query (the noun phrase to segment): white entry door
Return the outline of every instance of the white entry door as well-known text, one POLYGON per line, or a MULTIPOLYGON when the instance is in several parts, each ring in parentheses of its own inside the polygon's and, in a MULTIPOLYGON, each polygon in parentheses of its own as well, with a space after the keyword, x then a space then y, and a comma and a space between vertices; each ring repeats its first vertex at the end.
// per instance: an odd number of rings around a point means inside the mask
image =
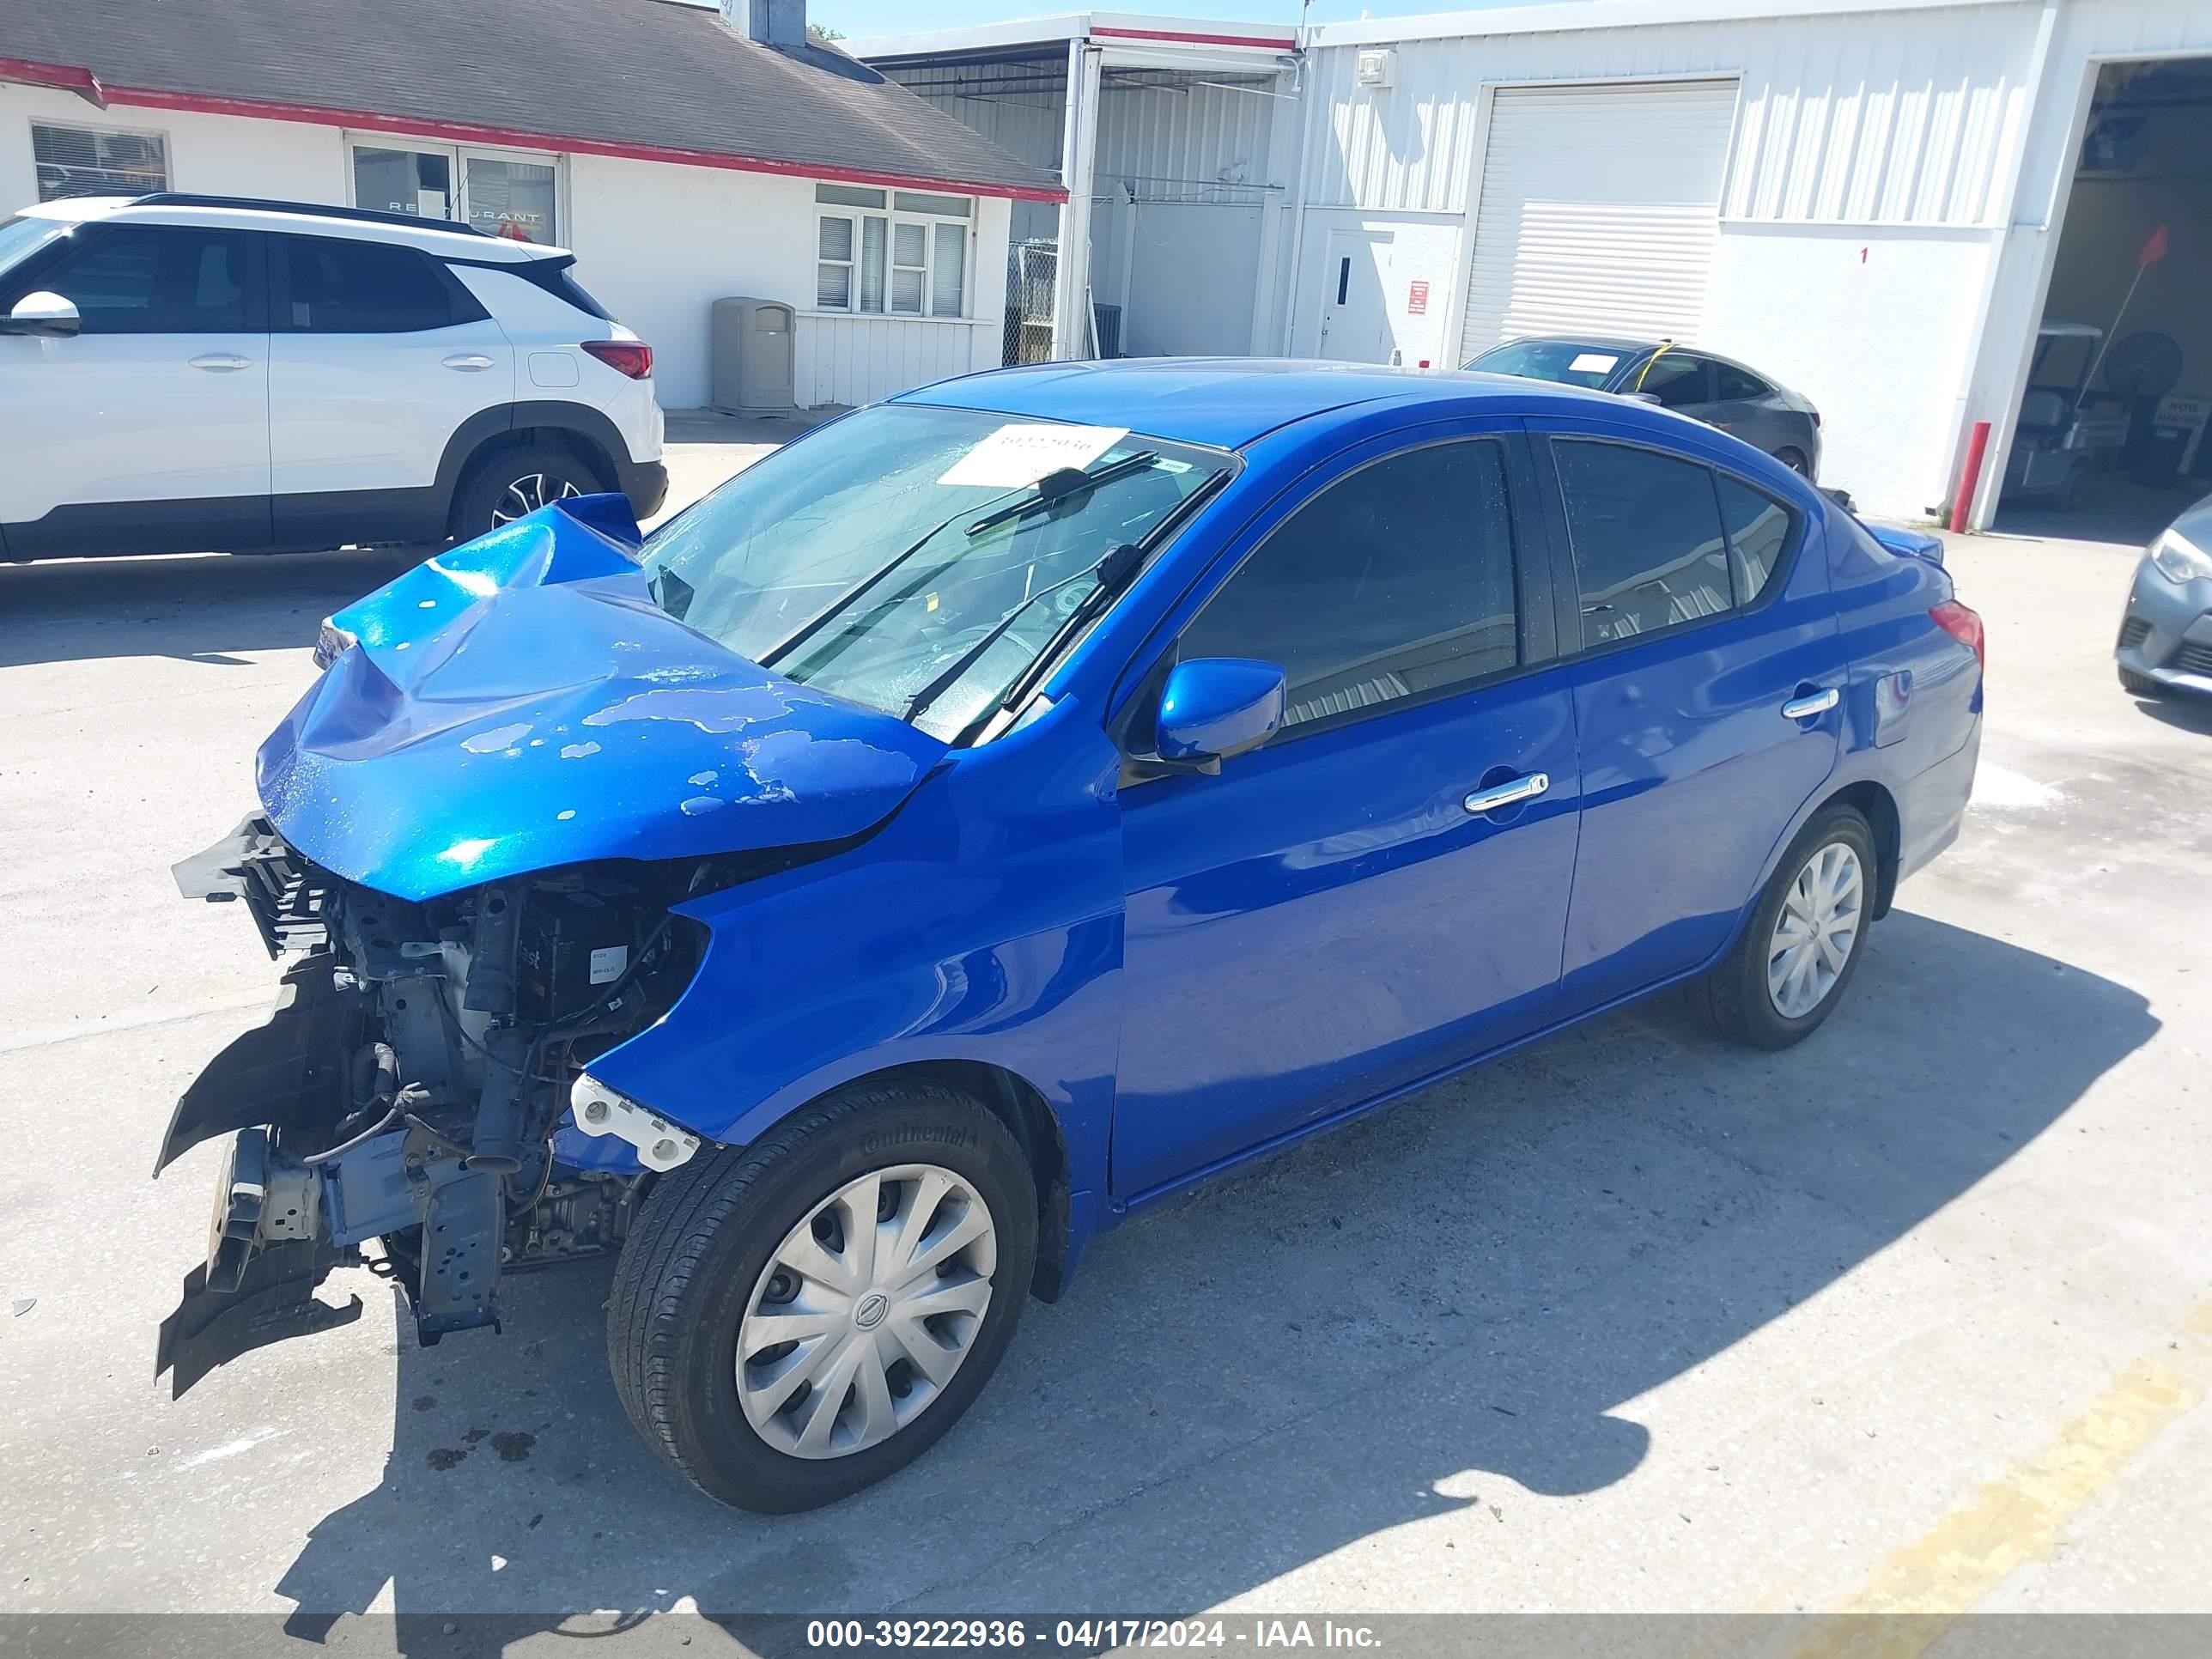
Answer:
POLYGON ((1334 229, 1327 243, 1317 354, 1321 358, 1358 362, 1388 363, 1395 346, 1386 297, 1394 234, 1389 230, 1334 229))
POLYGON ((1733 80, 1498 89, 1492 97, 1459 355, 1462 362, 1505 339, 1556 331, 1693 341, 1702 325, 1738 87, 1733 80))

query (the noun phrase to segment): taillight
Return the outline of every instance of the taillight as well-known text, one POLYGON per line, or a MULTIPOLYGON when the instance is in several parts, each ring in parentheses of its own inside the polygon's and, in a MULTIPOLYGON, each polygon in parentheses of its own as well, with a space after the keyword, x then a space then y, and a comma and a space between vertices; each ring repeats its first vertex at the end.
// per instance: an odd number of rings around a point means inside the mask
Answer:
POLYGON ((1820 428, 1822 423, 1820 413, 1817 409, 1812 409, 1810 412, 1812 422, 1816 429, 1820 428))
POLYGON ((1983 622, 1978 612, 1954 599, 1934 607, 1929 613, 1931 620, 1972 650, 1979 666, 1986 668, 1985 633, 1983 622))
POLYGON ((641 342, 619 341, 592 341, 580 343, 584 351, 634 380, 650 378, 653 364, 653 350, 649 345, 641 342))

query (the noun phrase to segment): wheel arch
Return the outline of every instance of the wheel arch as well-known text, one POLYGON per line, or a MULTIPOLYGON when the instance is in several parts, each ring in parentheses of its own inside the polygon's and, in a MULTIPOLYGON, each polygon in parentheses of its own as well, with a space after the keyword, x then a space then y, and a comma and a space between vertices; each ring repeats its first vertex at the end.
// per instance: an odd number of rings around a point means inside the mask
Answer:
POLYGON ((1899 884, 1901 857, 1901 817, 1894 798, 1885 786, 1873 779, 1861 779, 1841 787, 1819 803, 1806 822, 1836 805, 1849 805, 1866 819, 1873 833, 1877 861, 1875 899, 1871 914, 1877 921, 1888 914, 1899 884))
MULTIPOLYGON (((856 1087, 876 1087, 910 1081, 933 1083, 967 1096, 997 1116, 1013 1135, 1030 1168, 1036 1188, 1038 1206, 1037 1257, 1030 1290, 1041 1301, 1056 1302, 1064 1286, 1072 1259, 1071 1169, 1065 1130, 1042 1091, 1016 1073, 998 1063, 967 1059, 924 1059, 906 1061, 841 1080, 832 1093, 856 1087)), ((799 1111, 825 1097, 818 1096, 793 1109, 799 1111)))
POLYGON ((536 442, 556 444, 592 469, 608 491, 621 489, 621 461, 629 450, 618 428, 605 412, 586 404, 550 400, 535 400, 503 404, 477 412, 454 430, 441 456, 435 483, 443 518, 449 522, 462 482, 477 465, 501 449, 536 442))

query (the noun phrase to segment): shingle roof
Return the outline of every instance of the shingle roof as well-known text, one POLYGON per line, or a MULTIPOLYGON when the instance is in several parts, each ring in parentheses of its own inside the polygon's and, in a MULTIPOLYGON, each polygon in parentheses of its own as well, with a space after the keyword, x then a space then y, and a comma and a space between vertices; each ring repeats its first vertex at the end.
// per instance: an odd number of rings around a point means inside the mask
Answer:
POLYGON ((467 138, 782 172, 963 186, 983 193, 1060 198, 1055 181, 846 55, 816 44, 792 52, 757 45, 723 26, 714 9, 665 0, 65 0, 65 3, 9 7, 0 26, 0 78, 69 86, 88 70, 118 102, 260 112, 467 138))

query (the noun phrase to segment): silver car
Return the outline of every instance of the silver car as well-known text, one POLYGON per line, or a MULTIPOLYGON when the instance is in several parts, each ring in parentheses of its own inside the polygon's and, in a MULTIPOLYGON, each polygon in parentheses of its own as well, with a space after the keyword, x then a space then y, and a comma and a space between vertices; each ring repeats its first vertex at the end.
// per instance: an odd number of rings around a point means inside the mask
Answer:
POLYGON ((1666 342, 1638 342, 1610 337, 1575 336, 1521 338, 1501 343, 1463 365, 1468 370, 1580 386, 1637 398, 1675 410, 1753 444, 1809 479, 1817 479, 1820 452, 1820 416, 1811 401, 1739 362, 1666 342))
POLYGON ((2152 698, 2172 690, 2212 696, 2212 496, 2207 496, 2185 512, 2150 544, 2136 569, 2120 627, 2115 653, 2119 681, 2127 692, 2152 698))

